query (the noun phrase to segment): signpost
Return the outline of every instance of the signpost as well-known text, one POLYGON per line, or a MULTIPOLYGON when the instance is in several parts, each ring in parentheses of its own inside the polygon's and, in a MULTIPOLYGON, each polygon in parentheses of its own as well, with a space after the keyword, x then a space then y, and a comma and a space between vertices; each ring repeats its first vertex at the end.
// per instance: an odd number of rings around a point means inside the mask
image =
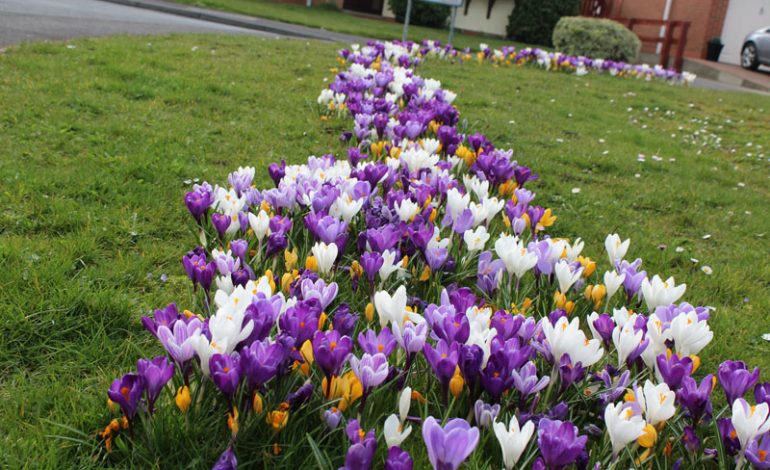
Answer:
MULTIPOLYGON (((457 11, 458 8, 462 7, 464 0, 418 0, 428 3, 433 3, 448 6, 452 8, 450 23, 450 27, 448 40, 448 44, 451 44, 453 37, 457 11)), ((402 41, 407 41, 409 24, 412 6, 414 0, 407 0, 407 6, 404 20, 404 24, 402 34, 402 41)))

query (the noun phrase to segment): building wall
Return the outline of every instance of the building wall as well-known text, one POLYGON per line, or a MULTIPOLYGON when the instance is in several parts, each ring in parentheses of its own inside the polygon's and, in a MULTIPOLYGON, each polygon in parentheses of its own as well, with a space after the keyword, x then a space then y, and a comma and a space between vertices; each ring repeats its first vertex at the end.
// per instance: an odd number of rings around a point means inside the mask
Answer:
MULTIPOLYGON (((705 56, 708 39, 720 35, 728 4, 731 0, 672 0, 669 20, 689 21, 690 23, 685 51, 685 56, 701 58, 705 56)), ((623 0, 613 12, 613 16, 628 18, 653 19, 662 19, 665 7, 666 0, 623 0)), ((652 26, 635 26, 634 31, 638 34, 645 36, 654 36, 661 35, 660 27, 652 26)), ((645 46, 644 51, 651 52, 655 50, 655 46, 645 46)), ((751 0, 732 0, 742 2, 751 0)))
POLYGON ((721 39, 725 45, 720 56, 720 61, 735 64, 740 64, 740 54, 744 38, 748 33, 761 28, 770 27, 770 0, 731 0, 727 9, 724 25, 721 31, 721 39))
MULTIPOLYGON (((464 12, 465 6, 458 8, 456 20, 455 24, 457 28, 466 31, 502 36, 506 35, 506 29, 508 22, 508 18, 512 11, 514 4, 514 0, 497 0, 491 12, 489 20, 486 18, 487 4, 488 0, 470 0, 467 16, 464 12)), ((394 18, 395 16, 388 4, 387 0, 385 0, 385 5, 381 16, 389 18, 394 18)))

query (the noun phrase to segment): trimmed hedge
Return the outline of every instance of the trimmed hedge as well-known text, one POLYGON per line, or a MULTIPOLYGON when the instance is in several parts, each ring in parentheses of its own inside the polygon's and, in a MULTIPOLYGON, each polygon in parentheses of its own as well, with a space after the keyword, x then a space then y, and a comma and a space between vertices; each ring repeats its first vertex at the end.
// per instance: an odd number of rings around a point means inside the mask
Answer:
POLYGON ((634 62, 638 59, 641 43, 637 36, 623 25, 612 20, 595 18, 579 17, 564 17, 559 20, 553 32, 553 43, 555 48, 564 54, 583 56, 629 62, 634 62))
POLYGON ((561 17, 577 15, 580 8, 581 0, 516 0, 513 11, 509 17, 507 32, 508 37, 520 42, 550 46, 552 45, 552 34, 554 27, 561 17))
MULTIPOLYGON (((443 5, 422 2, 413 0, 410 18, 410 24, 414 25, 438 28, 442 28, 446 25, 447 19, 450 13, 450 7, 443 5)), ((407 0, 388 0, 389 5, 395 16, 397 22, 403 23, 406 12, 407 0)))

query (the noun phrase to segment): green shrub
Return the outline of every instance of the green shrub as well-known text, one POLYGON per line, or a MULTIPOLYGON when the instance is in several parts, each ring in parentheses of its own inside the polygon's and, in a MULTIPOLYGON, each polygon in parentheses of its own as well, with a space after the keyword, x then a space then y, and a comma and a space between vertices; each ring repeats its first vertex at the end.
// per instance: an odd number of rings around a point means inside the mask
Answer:
POLYGON ((553 32, 553 44, 556 49, 566 54, 613 60, 618 61, 635 62, 639 54, 641 43, 637 36, 623 25, 617 22, 605 19, 581 17, 564 17, 559 20, 553 32))
MULTIPOLYGON (((445 27, 450 11, 450 7, 443 5, 421 2, 417 0, 413 0, 410 18, 410 24, 415 25, 439 28, 445 27)), ((407 0, 388 0, 391 9, 395 15, 396 21, 403 24, 407 6, 407 0)))
POLYGON ((551 46, 552 34, 554 27, 561 17, 578 15, 581 0, 516 0, 513 11, 509 18, 507 29, 507 36, 521 42, 551 46))

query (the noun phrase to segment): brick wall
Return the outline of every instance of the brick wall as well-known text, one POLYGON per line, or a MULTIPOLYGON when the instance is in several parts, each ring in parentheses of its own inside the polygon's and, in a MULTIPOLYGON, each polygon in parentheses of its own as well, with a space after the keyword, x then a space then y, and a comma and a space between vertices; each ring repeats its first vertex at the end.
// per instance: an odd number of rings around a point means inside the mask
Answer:
MULTIPOLYGON (((705 56, 708 39, 720 35, 728 5, 730 0, 672 0, 672 4, 669 19, 674 20, 687 21, 691 23, 687 38, 685 56, 701 58, 705 56)), ((625 18, 662 19, 665 6, 665 0, 620 0, 613 10, 613 16, 619 16, 625 18)), ((645 27, 635 26, 634 31, 641 35, 650 36, 658 36, 660 28, 651 26, 645 27)), ((642 49, 647 52, 655 51, 655 46, 646 46, 642 49)))

